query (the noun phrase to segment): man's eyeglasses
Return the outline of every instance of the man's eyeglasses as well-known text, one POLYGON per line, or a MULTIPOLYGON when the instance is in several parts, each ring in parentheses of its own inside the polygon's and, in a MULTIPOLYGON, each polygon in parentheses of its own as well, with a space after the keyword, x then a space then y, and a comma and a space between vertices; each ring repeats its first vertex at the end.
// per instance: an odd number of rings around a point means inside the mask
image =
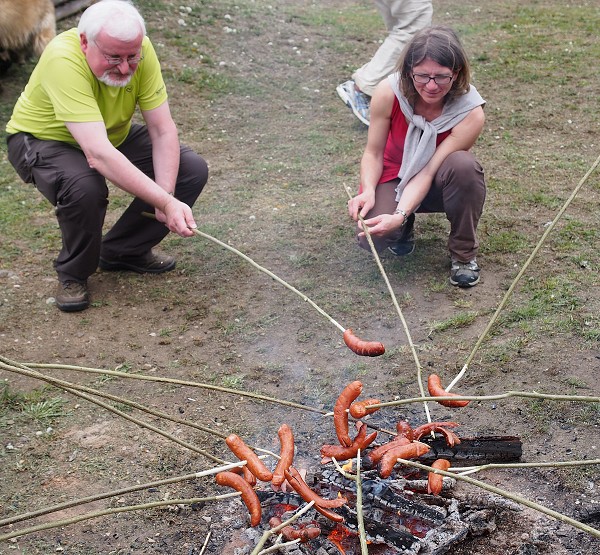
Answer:
POLYGON ((111 56, 103 53, 98 44, 94 40, 94 43, 108 64, 112 66, 116 66, 126 62, 130 65, 135 65, 140 63, 144 58, 143 54, 129 56, 127 57, 111 56))
POLYGON ((415 82, 421 84, 426 85, 432 80, 438 85, 448 85, 453 79, 453 75, 439 75, 431 76, 427 74, 413 74, 412 77, 415 82))

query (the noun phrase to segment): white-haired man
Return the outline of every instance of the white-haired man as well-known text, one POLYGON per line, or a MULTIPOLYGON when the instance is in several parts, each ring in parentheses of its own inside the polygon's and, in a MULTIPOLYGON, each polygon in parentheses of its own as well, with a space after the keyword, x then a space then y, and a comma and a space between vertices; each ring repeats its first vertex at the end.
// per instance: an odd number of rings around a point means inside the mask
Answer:
POLYGON ((62 248, 54 263, 59 283, 55 299, 59 309, 69 312, 86 309, 90 302, 87 280, 97 269, 160 273, 174 269, 175 259, 151 251, 170 231, 185 237, 191 236, 196 225, 191 208, 208 180, 208 167, 203 158, 179 143, 177 130, 170 113, 165 86, 156 53, 146 33, 144 20, 136 8, 126 0, 101 0, 85 10, 77 27, 59 34, 45 49, 15 107, 7 128, 8 157, 22 179, 31 183, 54 205, 62 236, 62 248), (134 200, 103 238, 102 231, 108 200, 107 180, 134 196, 134 200), (132 122, 136 106, 140 108, 145 125, 132 122), (142 216, 143 211, 154 211, 155 221, 142 216))

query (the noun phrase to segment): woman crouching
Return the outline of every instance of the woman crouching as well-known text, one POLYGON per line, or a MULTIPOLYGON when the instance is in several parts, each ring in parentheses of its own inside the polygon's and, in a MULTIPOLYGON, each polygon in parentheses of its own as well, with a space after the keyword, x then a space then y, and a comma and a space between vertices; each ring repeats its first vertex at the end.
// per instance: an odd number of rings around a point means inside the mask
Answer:
MULTIPOLYGON (((412 253, 415 245, 414 230, 415 213, 444 212, 450 223, 448 245, 451 261, 450 284, 460 287, 476 286, 480 278, 480 269, 476 260, 479 245, 476 230, 483 208, 486 192, 483 170, 470 151, 482 131, 484 123, 484 101, 470 81, 470 70, 466 54, 455 32, 448 27, 432 26, 417 33, 407 46, 395 72, 377 86, 371 102, 371 118, 366 147, 361 162, 359 194, 348 202, 349 215, 356 221, 362 216, 378 253, 386 249, 399 257, 412 253)), ((358 221, 358 240, 361 247, 371 249, 358 221)))

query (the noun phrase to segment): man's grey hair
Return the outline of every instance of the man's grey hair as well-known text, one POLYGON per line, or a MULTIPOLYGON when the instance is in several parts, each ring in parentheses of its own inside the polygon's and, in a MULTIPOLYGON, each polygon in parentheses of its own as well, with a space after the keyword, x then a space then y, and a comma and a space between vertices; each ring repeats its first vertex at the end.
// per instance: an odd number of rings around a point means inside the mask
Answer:
POLYGON ((135 6, 127 0, 101 0, 86 9, 79 20, 78 29, 79 34, 85 34, 88 40, 94 41, 100 32, 104 32, 109 36, 118 40, 129 41, 136 39, 141 34, 145 37, 146 31, 144 20, 135 6))

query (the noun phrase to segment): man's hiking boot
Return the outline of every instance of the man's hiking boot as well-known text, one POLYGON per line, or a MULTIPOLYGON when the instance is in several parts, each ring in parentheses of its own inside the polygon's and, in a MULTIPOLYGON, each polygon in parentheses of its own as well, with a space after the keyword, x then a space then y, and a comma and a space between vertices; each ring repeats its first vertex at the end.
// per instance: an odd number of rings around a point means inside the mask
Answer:
POLYGON ((57 306, 61 311, 70 312, 82 311, 88 308, 90 303, 87 282, 80 282, 72 280, 67 280, 63 282, 59 282, 55 300, 57 306))
POLYGON ((100 257, 99 266, 102 270, 109 271, 131 271, 139 273, 153 273, 157 274, 170 271, 174 269, 176 265, 176 260, 170 256, 157 253, 151 251, 146 255, 141 257, 116 259, 112 260, 100 257))

